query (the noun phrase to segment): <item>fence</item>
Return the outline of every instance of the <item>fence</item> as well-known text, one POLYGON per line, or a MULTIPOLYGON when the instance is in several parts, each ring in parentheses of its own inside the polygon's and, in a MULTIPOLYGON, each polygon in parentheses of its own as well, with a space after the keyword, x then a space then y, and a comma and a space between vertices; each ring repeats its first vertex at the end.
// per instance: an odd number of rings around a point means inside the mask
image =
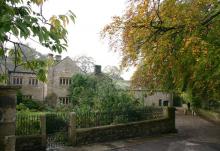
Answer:
MULTIPOLYGON (((132 110, 119 111, 101 112, 87 112, 79 113, 81 112, 76 113, 76 128, 86 128, 102 126, 107 125, 112 125, 121 123, 125 123, 145 120, 149 120, 162 118, 164 116, 162 108, 151 108, 147 107, 149 108, 143 108, 132 110)), ((40 114, 37 114, 17 113, 16 118, 16 135, 28 135, 41 134, 40 121, 40 114)), ((67 131, 68 128, 69 114, 64 112, 65 113, 46 113, 46 132, 47 134, 51 134, 56 133, 60 131, 67 131)))
POLYGON ((18 151, 28 150, 35 151, 45 151, 46 149, 46 135, 44 135, 46 130, 45 125, 45 118, 39 113, 17 113, 16 116, 16 132, 15 130, 16 136, 16 141, 15 150, 18 151))
POLYGON ((76 113, 76 127, 79 128, 86 128, 102 126, 107 125, 112 125, 116 124, 132 122, 145 120, 149 120, 161 118, 164 116, 163 113, 163 109, 161 108, 145 108, 147 107, 143 108, 130 110, 120 111, 100 112, 92 112, 76 113))
MULTIPOLYGON (((135 110, 131 110, 108 112, 96 112, 74 113, 57 113, 35 114, 17 114, 16 124, 16 135, 33 135, 37 134, 38 138, 40 135, 42 139, 42 146, 46 145, 48 150, 53 150, 60 146, 68 144, 73 144, 71 145, 80 144, 109 140, 114 138, 118 139, 123 138, 134 137, 156 133, 164 133, 171 132, 175 127, 175 115, 170 117, 168 110, 164 110, 163 108, 151 108, 140 108, 135 110)), ((24 144, 29 147, 33 144, 34 139, 28 144, 24 144)), ((173 115, 174 111, 173 109, 172 114, 173 115)))
POLYGON ((21 113, 17 113, 16 116, 16 135, 30 135, 39 134, 41 133, 40 122, 40 114, 31 114, 21 113))
POLYGON ((46 116, 46 130, 47 134, 51 134, 56 132, 58 131, 62 131, 67 129, 68 128, 69 114, 70 113, 65 112, 63 113, 47 113, 46 116))
POLYGON ((50 150, 52 150, 56 148, 57 147, 62 146, 68 143, 68 135, 69 117, 69 113, 50 113, 46 114, 46 125, 47 143, 47 148, 50 150))
POLYGON ((80 145, 83 144, 102 142, 106 141, 110 141, 120 139, 130 138, 137 137, 144 137, 163 134, 176 132, 175 125, 175 109, 173 108, 168 108, 164 110, 160 109, 156 110, 154 110, 148 114, 147 118, 132 118, 136 120, 129 122, 131 121, 125 123, 115 124, 102 126, 86 128, 76 128, 72 130, 73 135, 72 138, 72 144, 80 145))

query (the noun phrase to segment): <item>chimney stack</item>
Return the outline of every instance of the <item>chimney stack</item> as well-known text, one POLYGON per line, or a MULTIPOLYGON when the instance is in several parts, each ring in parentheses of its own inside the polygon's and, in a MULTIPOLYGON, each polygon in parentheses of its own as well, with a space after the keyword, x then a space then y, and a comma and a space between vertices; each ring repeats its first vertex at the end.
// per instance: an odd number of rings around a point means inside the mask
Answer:
POLYGON ((95 65, 95 72, 94 70, 95 74, 100 74, 101 72, 101 65, 95 65))
POLYGON ((53 59, 53 54, 52 53, 48 53, 48 57, 47 55, 48 59, 54 60, 53 59))
POLYGON ((55 58, 57 62, 61 61, 61 55, 56 55, 55 58))

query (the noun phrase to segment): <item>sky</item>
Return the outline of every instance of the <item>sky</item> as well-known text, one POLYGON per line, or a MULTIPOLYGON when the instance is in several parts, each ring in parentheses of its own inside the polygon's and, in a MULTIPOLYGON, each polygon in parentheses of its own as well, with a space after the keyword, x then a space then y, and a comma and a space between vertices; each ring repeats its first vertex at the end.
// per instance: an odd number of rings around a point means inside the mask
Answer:
MULTIPOLYGON (((85 55, 94 58, 96 64, 102 65, 102 69, 108 65, 115 66, 119 67, 121 59, 119 53, 110 50, 109 45, 108 47, 108 42, 100 39, 100 32, 105 25, 111 22, 111 17, 118 15, 120 16, 123 12, 126 6, 126 0, 48 0, 43 7, 43 14, 47 17, 52 16, 50 15, 65 14, 68 10, 72 10, 76 16, 76 20, 75 24, 72 23, 68 25, 67 30, 68 28, 68 45, 67 52, 62 53, 63 58, 67 56, 73 58, 77 56, 85 55)), ((131 68, 126 72, 125 70, 122 75, 125 80, 129 80, 134 70, 135 69, 131 68)), ((39 46, 37 50, 44 54, 49 53, 49 50, 39 46)))

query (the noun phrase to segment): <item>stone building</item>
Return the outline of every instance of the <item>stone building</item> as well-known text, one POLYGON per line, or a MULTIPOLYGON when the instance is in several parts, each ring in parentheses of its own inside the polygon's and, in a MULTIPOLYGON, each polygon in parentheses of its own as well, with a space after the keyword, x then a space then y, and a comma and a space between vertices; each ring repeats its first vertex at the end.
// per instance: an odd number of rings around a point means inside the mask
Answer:
POLYGON ((130 90, 130 91, 134 93, 135 97, 145 105, 148 106, 173 106, 173 94, 165 91, 159 90, 130 90))
POLYGON ((69 104, 70 100, 68 96, 68 90, 69 86, 71 83, 71 77, 75 74, 79 73, 83 73, 81 70, 71 58, 67 57, 62 60, 60 55, 56 55, 54 65, 49 68, 48 73, 47 92, 47 99, 48 103, 52 105, 56 103, 57 102, 53 102, 54 100, 59 102, 62 104, 69 104))
POLYGON ((62 60, 60 55, 56 55, 54 58, 52 54, 48 54, 48 59, 52 60, 53 64, 53 65, 48 68, 48 72, 47 76, 48 80, 46 83, 44 83, 38 80, 35 73, 32 72, 34 71, 27 70, 21 67, 16 68, 14 71, 14 67, 13 63, 8 62, 7 66, 8 74, 9 77, 8 84, 13 85, 21 86, 20 90, 23 96, 23 98, 28 99, 32 99, 34 100, 44 102, 42 101, 47 101, 47 103, 54 106, 58 104, 58 103, 65 104, 69 104, 70 98, 69 100, 68 93, 68 88, 71 83, 71 78, 74 74, 83 72, 81 70, 72 59, 68 57, 67 57, 63 59, 62 60))
POLYGON ((169 92, 161 90, 157 90, 143 89, 131 89, 131 83, 130 81, 122 80, 119 80, 115 81, 116 85, 119 90, 126 91, 132 94, 133 94, 137 101, 138 101, 147 106, 173 106, 173 94, 169 92))
POLYGON ((47 95, 47 84, 42 82, 37 79, 35 74, 33 72, 29 71, 9 71, 9 83, 10 85, 14 85, 21 86, 21 88, 20 90, 22 94, 24 99, 31 99, 39 101, 43 101, 44 99, 47 95))

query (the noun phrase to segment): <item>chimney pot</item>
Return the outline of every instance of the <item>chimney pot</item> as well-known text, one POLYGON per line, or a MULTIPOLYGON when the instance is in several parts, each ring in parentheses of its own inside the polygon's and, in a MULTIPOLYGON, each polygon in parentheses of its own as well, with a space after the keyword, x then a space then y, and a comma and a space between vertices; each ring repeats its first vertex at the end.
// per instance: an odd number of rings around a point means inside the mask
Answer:
POLYGON ((101 65, 95 65, 95 74, 100 74, 101 72, 101 65))
POLYGON ((61 61, 61 55, 56 55, 55 57, 56 61, 61 61))
POLYGON ((53 54, 52 53, 48 53, 47 57, 49 57, 47 58, 53 60, 53 54))

